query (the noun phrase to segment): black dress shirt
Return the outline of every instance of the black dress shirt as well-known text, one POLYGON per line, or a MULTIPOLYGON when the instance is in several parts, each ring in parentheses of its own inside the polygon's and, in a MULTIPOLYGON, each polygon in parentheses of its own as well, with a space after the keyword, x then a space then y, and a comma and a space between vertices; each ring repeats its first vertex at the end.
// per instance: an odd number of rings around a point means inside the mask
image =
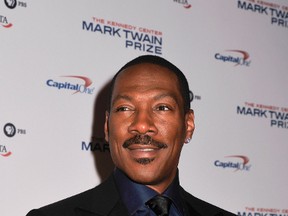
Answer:
MULTIPOLYGON (((114 172, 114 178, 118 189, 120 194, 121 199, 128 211, 131 216, 155 216, 155 213, 147 206, 144 204, 150 199, 158 194, 157 192, 146 186, 135 182, 130 179, 120 170, 116 169, 114 172)), ((176 177, 166 190, 161 194, 167 197, 172 200, 172 204, 170 208, 169 215, 174 216, 184 216, 183 204, 179 193, 180 189, 178 173, 178 171, 176 177)))

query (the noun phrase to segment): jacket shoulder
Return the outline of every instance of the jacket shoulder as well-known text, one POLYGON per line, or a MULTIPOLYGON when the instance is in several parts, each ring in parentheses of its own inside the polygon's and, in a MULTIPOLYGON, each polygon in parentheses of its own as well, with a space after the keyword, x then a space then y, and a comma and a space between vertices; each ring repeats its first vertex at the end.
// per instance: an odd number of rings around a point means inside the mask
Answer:
POLYGON ((119 197, 112 176, 109 179, 94 188, 88 190, 83 192, 67 198, 48 205, 35 210, 30 211, 27 216, 68 216, 81 215, 76 213, 86 211, 88 216, 90 211, 94 216, 96 211, 105 214, 115 206, 119 199, 119 197))

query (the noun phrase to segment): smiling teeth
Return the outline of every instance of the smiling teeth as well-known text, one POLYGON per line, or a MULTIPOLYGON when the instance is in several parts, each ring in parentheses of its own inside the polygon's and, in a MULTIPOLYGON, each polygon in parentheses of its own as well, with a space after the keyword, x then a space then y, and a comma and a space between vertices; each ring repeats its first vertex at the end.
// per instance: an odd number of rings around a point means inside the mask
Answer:
POLYGON ((147 152, 154 151, 154 149, 140 149, 143 151, 147 152))

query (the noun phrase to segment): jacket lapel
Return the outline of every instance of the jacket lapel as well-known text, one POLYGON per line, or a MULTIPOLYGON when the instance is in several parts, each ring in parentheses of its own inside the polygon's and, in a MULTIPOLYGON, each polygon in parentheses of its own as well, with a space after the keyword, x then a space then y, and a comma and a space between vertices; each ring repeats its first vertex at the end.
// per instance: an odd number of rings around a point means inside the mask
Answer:
POLYGON ((92 212, 85 209, 83 209, 79 208, 75 209, 76 213, 77 216, 129 216, 129 215, 125 207, 122 203, 118 202, 115 206, 111 211, 107 213, 99 212, 92 212))
POLYGON ((76 215, 79 216, 120 216, 118 215, 124 216, 128 216, 128 213, 125 206, 122 203, 113 178, 112 174, 107 180, 95 188, 93 190, 91 197, 80 204, 79 205, 75 210, 76 215))
POLYGON ((129 216, 129 214, 126 208, 123 203, 119 200, 119 201, 111 211, 108 215, 111 216, 129 216))
POLYGON ((236 215, 226 211, 213 205, 208 203, 193 196, 187 192, 182 188, 181 189, 181 193, 180 191, 183 201, 184 199, 185 205, 185 215, 205 216, 236 216, 236 215), (188 211, 188 215, 187 213, 188 211))

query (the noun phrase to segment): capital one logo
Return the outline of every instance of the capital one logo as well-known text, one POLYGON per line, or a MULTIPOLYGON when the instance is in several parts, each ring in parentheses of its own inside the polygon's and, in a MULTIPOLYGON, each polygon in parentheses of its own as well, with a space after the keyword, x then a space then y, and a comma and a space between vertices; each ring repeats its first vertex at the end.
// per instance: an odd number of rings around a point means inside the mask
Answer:
POLYGON ((59 90, 64 90, 73 91, 72 95, 73 94, 79 93, 92 94, 93 94, 95 87, 91 88, 92 80, 91 82, 90 78, 82 76, 60 76, 66 79, 63 81, 64 80, 58 81, 60 80, 55 81, 54 79, 50 79, 46 81, 46 84, 47 86, 55 88, 59 90), (70 79, 73 79, 71 80, 70 82, 70 79), (71 82, 72 80, 74 81, 72 82, 71 82))
POLYGON ((221 53, 216 53, 214 56, 216 60, 218 60, 222 61, 226 63, 234 63, 234 66, 239 66, 237 65, 246 66, 250 66, 251 62, 249 53, 247 51, 241 50, 227 50, 221 53))
POLYGON ((173 0, 173 1, 183 5, 184 8, 188 9, 192 7, 192 5, 188 3, 188 0, 173 0))
MULTIPOLYGON (((4 134, 9 138, 14 137, 16 133, 16 128, 12 123, 8 123, 4 125, 3 130, 4 134)), ((7 157, 11 155, 12 153, 13 152, 9 151, 5 145, 0 144, 0 155, 4 157, 7 157)))
POLYGON ((6 16, 0 15, 0 24, 5 28, 9 28, 13 26, 13 24, 8 22, 8 20, 6 16))
POLYGON ((5 145, 0 145, 0 155, 4 157, 7 157, 11 155, 13 153, 10 151, 8 151, 5 145))
POLYGON ((216 167, 226 169, 231 169, 235 171, 250 171, 251 166, 249 163, 250 159, 246 156, 242 155, 230 155, 232 156, 228 156, 224 157, 227 159, 217 160, 214 163, 214 164, 216 167))

